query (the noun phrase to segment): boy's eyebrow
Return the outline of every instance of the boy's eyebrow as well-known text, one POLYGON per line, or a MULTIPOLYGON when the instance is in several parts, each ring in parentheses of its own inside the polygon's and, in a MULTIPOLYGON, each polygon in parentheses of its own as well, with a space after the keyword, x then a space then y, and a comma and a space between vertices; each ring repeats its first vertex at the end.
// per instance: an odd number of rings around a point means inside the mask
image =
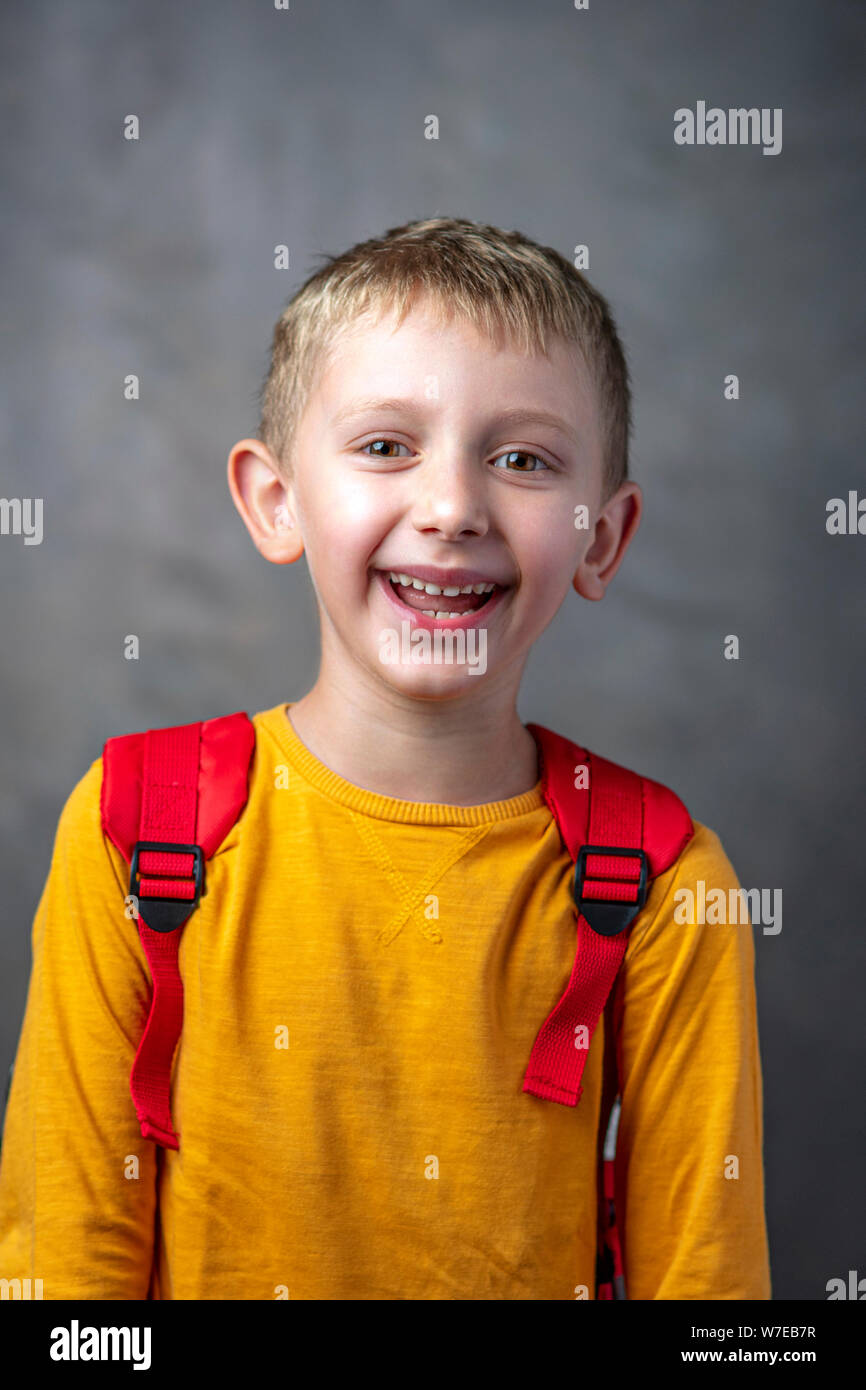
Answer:
MULTIPOLYGON (((550 426, 568 437, 578 446, 581 440, 573 425, 557 414, 530 407, 518 406, 499 412, 491 423, 498 425, 536 424, 550 426)), ((418 408, 418 403, 410 399, 392 398, 370 398, 353 402, 332 417, 332 424, 338 425, 367 412, 397 413, 418 408)))
POLYGON ((370 411, 389 412, 396 412, 414 407, 415 403, 411 399, 389 398, 370 398, 356 400, 332 417, 332 424, 340 424, 356 416, 370 411))

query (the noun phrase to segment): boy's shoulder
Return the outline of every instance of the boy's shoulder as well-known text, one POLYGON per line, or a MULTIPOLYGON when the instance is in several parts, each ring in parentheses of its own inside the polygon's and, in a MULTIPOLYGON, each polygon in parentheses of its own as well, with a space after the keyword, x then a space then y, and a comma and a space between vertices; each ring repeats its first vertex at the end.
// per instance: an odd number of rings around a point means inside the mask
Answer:
POLYGON ((602 936, 617 936, 646 903, 649 884, 676 862, 695 833, 693 823, 684 801, 670 788, 640 772, 586 748, 543 726, 528 724, 540 753, 541 789, 576 866, 574 893, 583 915, 602 936))
MULTIPOLYGON (((68 793, 59 813, 54 847, 97 845, 102 841, 129 861, 133 847, 140 837, 144 788, 149 787, 152 801, 159 797, 166 812, 181 794, 207 789, 201 802, 203 837, 210 843, 232 825, 245 801, 256 741, 266 712, 248 716, 243 711, 182 725, 142 728, 106 738, 102 749, 68 793), (218 807, 215 826, 208 823, 208 806, 218 807)), ((166 840, 176 837, 166 832, 166 840)))
POLYGON ((697 951, 705 959, 734 950, 747 958, 752 950, 752 927, 748 915, 739 911, 730 917, 731 931, 709 930, 704 923, 729 920, 725 914, 717 918, 700 912, 700 904, 723 900, 727 903, 742 893, 737 873, 717 832, 700 820, 693 818, 694 833, 675 860, 654 879, 644 909, 634 924, 626 958, 628 967, 638 955, 642 961, 652 956, 661 961, 684 951, 686 957, 697 951))
POLYGON ((103 749, 100 812, 103 831, 135 871, 134 853, 147 854, 151 873, 172 872, 165 862, 173 847, 195 850, 196 884, 200 879, 202 862, 213 855, 238 818, 247 801, 256 734, 255 724, 244 711, 186 724, 153 729, 108 739, 103 749))
POLYGON ((57 824, 57 839, 79 840, 98 831, 101 823, 101 794, 103 779, 103 760, 101 755, 94 759, 69 792, 61 808, 57 824))

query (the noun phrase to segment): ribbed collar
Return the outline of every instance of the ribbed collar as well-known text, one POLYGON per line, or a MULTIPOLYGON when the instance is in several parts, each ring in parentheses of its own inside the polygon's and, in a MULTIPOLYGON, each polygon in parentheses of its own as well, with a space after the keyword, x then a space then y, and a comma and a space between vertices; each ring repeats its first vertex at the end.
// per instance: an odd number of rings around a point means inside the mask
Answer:
POLYGON ((545 806, 540 781, 529 791, 508 799, 467 806, 409 801, 388 797, 348 782, 316 758, 298 736, 289 718, 290 701, 256 714, 255 721, 272 735, 291 765, 309 784, 328 797, 348 808, 375 818, 409 824, 447 825, 469 827, 516 818, 545 806))

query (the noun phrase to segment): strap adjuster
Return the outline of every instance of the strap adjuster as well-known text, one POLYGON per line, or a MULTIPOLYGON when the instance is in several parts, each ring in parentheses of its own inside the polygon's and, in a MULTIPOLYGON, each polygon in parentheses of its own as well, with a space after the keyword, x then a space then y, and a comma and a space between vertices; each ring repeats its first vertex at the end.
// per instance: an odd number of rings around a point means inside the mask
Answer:
POLYGON ((617 935, 628 927, 645 904, 648 892, 649 866, 644 850, 595 845, 583 845, 577 856, 573 886, 573 897, 578 910, 597 934, 608 937, 617 935), (594 875, 587 884, 587 858, 592 856, 632 858, 640 861, 640 875, 638 880, 633 876, 614 877, 594 875), (631 886, 636 890, 636 898, 630 901, 617 898, 586 897, 586 889, 601 885, 622 887, 631 886))
POLYGON ((198 905, 201 894, 204 890, 204 855, 200 845, 168 842, 138 841, 134 846, 130 867, 129 893, 147 908, 145 916, 146 925, 156 932, 169 933, 181 927, 198 905), (145 896, 139 890, 138 879, 142 877, 177 878, 178 885, 189 880, 187 873, 175 875, 162 870, 146 875, 142 873, 139 862, 141 854, 150 852, 193 856, 193 871, 191 883, 194 889, 193 898, 145 896))

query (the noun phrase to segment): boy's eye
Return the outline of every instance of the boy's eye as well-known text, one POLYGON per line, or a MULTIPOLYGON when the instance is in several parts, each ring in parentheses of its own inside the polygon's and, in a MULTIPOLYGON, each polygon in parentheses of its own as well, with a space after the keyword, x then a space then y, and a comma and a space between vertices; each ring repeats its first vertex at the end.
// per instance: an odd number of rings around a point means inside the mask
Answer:
POLYGON ((362 447, 361 452, 369 448, 376 450, 370 457, 388 458, 397 456, 398 455, 388 454, 378 449, 376 446, 384 445, 386 448, 391 447, 401 447, 406 448, 406 446, 397 441, 382 438, 371 441, 362 447))
MULTIPOLYGON (((505 460, 505 466, 516 460, 523 459, 533 460, 541 465, 543 469, 549 469, 549 465, 539 456, 528 451, 520 450, 506 452, 493 462, 495 467, 503 466, 502 460, 505 460)), ((509 471, 528 472, 541 471, 537 468, 521 466, 517 468, 509 471)))

